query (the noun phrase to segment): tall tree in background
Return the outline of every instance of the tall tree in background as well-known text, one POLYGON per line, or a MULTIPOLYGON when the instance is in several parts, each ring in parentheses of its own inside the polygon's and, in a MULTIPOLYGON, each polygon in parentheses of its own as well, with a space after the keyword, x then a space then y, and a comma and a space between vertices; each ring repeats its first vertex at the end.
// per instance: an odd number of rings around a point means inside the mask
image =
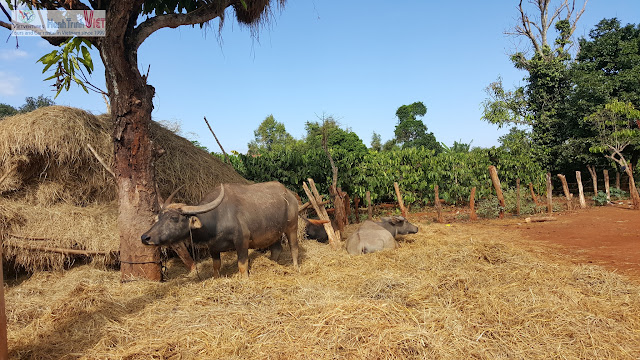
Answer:
POLYGON ((375 151, 381 151, 382 149, 382 145, 381 138, 380 134, 378 134, 374 131, 372 135, 372 139, 370 144, 370 148, 375 151))
POLYGON ((433 133, 428 133, 426 125, 417 117, 422 117, 426 114, 427 110, 426 106, 421 102, 415 102, 409 105, 403 105, 398 108, 395 116, 399 119, 395 129, 395 142, 403 147, 402 148, 418 147, 422 146, 428 149, 435 150, 437 154, 442 150, 433 133))
POLYGON ((296 141, 286 130, 285 125, 275 120, 274 116, 269 114, 254 132, 255 139, 248 144, 248 154, 251 155, 272 151, 282 151, 285 149, 294 145, 296 141))
MULTIPOLYGON (((83 0, 56 1, 52 0, 32 0, 24 3, 39 9, 60 10, 106 10, 105 37, 91 39, 44 37, 49 43, 62 48, 47 55, 41 59, 47 68, 55 64, 59 92, 71 82, 87 87, 74 74, 75 66, 84 67, 89 73, 93 68, 87 46, 96 46, 105 67, 106 83, 114 126, 113 138, 114 146, 114 163, 119 205, 118 228, 120 240, 121 279, 145 278, 157 280, 161 278, 159 252, 157 248, 143 245, 138 237, 152 224, 152 220, 158 209, 155 181, 154 160, 161 152, 149 139, 149 129, 155 89, 147 83, 147 76, 140 73, 138 62, 138 49, 150 35, 163 28, 174 28, 185 25, 201 25, 219 17, 222 25, 226 8, 233 7, 238 22, 255 27, 265 20, 270 13, 271 0, 223 0, 203 1, 181 0, 121 0, 117 1, 83 0), (77 53, 76 61, 68 58, 77 53)), ((11 24, 0 21, 0 26, 11 30, 11 24)), ((278 0, 279 5, 284 5, 285 0, 278 0)))
POLYGON ((55 103, 51 98, 41 95, 36 98, 30 97, 25 98, 25 103, 17 109, 11 105, 5 104, 0 103, 0 119, 20 113, 29 112, 39 108, 48 106, 55 105, 55 103))

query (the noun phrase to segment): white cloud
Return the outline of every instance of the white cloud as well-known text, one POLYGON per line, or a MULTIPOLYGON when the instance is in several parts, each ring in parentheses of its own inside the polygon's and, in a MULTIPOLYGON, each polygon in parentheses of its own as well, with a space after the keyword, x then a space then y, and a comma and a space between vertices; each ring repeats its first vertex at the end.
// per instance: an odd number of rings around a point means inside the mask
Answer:
POLYGON ((22 80, 20 77, 7 73, 3 71, 0 71, 0 95, 11 96, 18 95, 22 80))
POLYGON ((0 60, 12 60, 27 57, 28 53, 26 51, 18 49, 4 49, 0 50, 0 60))

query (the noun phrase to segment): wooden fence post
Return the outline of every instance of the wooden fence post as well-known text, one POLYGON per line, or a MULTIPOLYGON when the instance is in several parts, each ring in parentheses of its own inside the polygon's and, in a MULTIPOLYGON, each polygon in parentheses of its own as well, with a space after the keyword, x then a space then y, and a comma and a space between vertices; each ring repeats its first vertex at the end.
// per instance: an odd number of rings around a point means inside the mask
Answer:
POLYGON ((559 177, 562 183, 563 189, 567 202, 567 208, 568 210, 572 210, 572 202, 573 194, 570 193, 568 187, 567 180, 566 182, 566 177, 562 174, 558 174, 557 176, 559 177))
POLYGON ((539 205, 539 202, 537 197, 534 191, 534 189, 532 183, 530 183, 528 184, 531 194, 532 200, 534 201, 535 205, 539 205))
POLYGON ((547 172, 546 176, 547 190, 547 210, 549 214, 552 214, 553 210, 552 199, 552 191, 551 174, 547 172))
POLYGON ((583 187, 581 179, 581 173, 580 171, 576 171, 576 178, 578 185, 579 193, 579 197, 580 207, 582 208, 586 208, 586 202, 585 200, 583 187))
POLYGON ((399 205, 402 215, 402 216, 406 218, 407 216, 407 211, 405 207, 399 187, 398 183, 396 182, 394 182, 394 187, 396 195, 399 205))
POLYGON ((368 209, 368 219, 371 220, 372 220, 373 216, 373 211, 371 202, 370 191, 367 191, 366 194, 366 198, 368 209))
POLYGON ((518 177, 516 180, 516 194, 517 198, 516 207, 516 213, 519 217, 521 211, 521 207, 520 190, 520 180, 518 177))
POLYGON ((492 165, 489 168, 490 175, 495 191, 496 191, 499 202, 500 209, 499 218, 504 218, 504 210, 506 207, 505 200, 502 192, 500 183, 496 167, 492 165))
POLYGON ((604 180, 605 190, 606 196, 608 201, 610 201, 610 190, 609 177, 608 170, 606 169, 603 170, 604 180))
POLYGON ((587 168, 590 173, 592 179, 594 191, 594 196, 597 195, 598 192, 597 187, 597 175, 596 171, 595 166, 589 165, 587 165, 587 168))
POLYGON ((437 222, 441 223, 445 222, 444 221, 442 217, 442 206, 439 197, 439 188, 437 184, 435 186, 434 184, 435 200, 435 206, 437 213, 437 222))
POLYGON ((474 221, 478 219, 477 215, 475 211, 475 199, 476 187, 474 187, 471 189, 470 202, 470 220, 474 221))

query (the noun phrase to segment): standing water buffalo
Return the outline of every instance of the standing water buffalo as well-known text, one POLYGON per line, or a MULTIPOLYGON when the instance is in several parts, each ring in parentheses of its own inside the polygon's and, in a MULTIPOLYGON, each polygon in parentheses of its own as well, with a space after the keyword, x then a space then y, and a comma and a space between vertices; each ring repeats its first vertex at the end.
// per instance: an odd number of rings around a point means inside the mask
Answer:
POLYGON ((194 243, 206 243, 213 260, 214 276, 218 277, 221 266, 220 253, 236 249, 238 257, 238 267, 241 275, 248 277, 248 249, 267 248, 271 249, 271 260, 277 260, 282 249, 280 240, 285 233, 289 242, 294 266, 298 268, 298 248, 297 229, 298 204, 295 195, 278 182, 269 182, 249 185, 233 184, 224 185, 205 196, 198 206, 193 206, 177 203, 165 204, 157 218, 157 222, 146 232, 140 238, 145 245, 170 245, 188 239, 191 234, 194 243))
POLYGON ((393 249, 398 246, 394 238, 398 235, 412 234, 418 232, 418 228, 414 225, 408 222, 404 217, 399 216, 395 216, 390 218, 384 216, 379 222, 365 221, 356 232, 349 237, 346 242, 346 248, 349 254, 354 255, 369 253, 379 251, 385 249, 393 249))

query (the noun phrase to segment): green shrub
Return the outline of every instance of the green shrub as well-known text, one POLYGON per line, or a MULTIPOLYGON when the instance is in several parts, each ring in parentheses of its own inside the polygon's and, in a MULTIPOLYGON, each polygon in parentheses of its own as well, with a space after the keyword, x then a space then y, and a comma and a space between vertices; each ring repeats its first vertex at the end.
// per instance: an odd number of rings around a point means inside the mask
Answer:
POLYGON ((609 200, 608 200, 605 192, 599 191, 592 199, 594 200, 594 204, 597 206, 603 206, 607 204, 608 204, 609 200))

